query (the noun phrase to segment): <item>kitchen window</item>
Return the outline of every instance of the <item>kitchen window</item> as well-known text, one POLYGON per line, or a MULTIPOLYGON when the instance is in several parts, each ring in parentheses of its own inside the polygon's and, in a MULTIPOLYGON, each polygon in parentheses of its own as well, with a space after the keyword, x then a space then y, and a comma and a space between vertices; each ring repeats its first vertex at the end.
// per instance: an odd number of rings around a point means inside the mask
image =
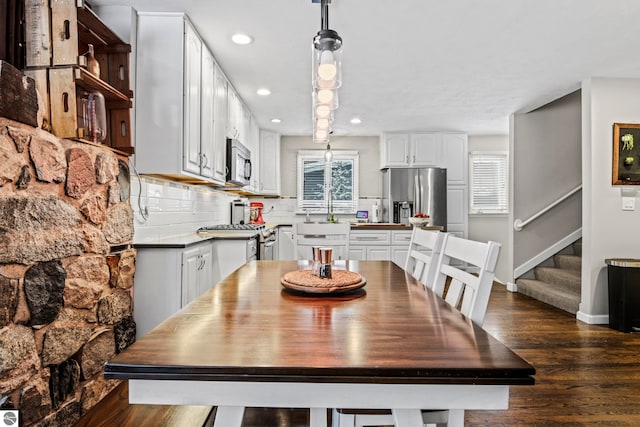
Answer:
POLYGON ((508 154, 505 152, 470 152, 470 207, 469 212, 473 214, 504 214, 508 213, 508 154))
POLYGON ((353 214, 357 211, 358 191, 358 178, 359 156, 358 151, 333 151, 333 160, 329 162, 324 162, 324 151, 319 150, 298 151, 297 160, 297 188, 298 210, 313 213, 325 213, 329 211, 339 214, 353 214))

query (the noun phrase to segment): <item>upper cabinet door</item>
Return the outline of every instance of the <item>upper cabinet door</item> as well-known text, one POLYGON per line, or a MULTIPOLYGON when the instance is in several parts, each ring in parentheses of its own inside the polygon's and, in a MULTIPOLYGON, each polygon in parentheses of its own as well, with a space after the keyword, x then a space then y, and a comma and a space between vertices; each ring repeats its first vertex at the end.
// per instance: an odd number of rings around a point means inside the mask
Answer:
POLYGON ((202 51, 201 97, 201 134, 200 157, 200 175, 211 179, 214 175, 214 162, 215 154, 214 150, 215 146, 214 121, 215 91, 215 64, 213 56, 207 48, 203 46, 202 51))
POLYGON ((440 134, 436 133, 419 133, 410 135, 410 145, 412 150, 409 162, 410 166, 421 167, 425 167, 438 166, 438 155, 439 143, 441 139, 440 134))
POLYGON ((269 195, 280 195, 280 135, 275 132, 264 130, 260 130, 260 163, 259 167, 260 175, 260 194, 269 195))
POLYGON ((198 174, 200 173, 200 129, 201 111, 201 67, 202 59, 201 55, 202 43, 193 27, 185 20, 185 55, 184 62, 185 66, 184 83, 184 144, 183 148, 184 156, 184 170, 198 174))
POLYGON ((227 129, 228 111, 227 88, 227 80, 220 68, 216 66, 215 71, 215 91, 214 114, 214 147, 213 170, 213 179, 218 182, 224 184, 226 177, 226 147, 227 129))
POLYGON ((441 156, 440 167, 447 168, 447 181, 449 185, 466 185, 467 181, 468 167, 468 146, 466 134, 442 134, 441 156))
POLYGON ((381 168, 390 167, 407 167, 409 164, 409 156, 410 152, 409 147, 409 134, 383 134, 382 147, 381 168))

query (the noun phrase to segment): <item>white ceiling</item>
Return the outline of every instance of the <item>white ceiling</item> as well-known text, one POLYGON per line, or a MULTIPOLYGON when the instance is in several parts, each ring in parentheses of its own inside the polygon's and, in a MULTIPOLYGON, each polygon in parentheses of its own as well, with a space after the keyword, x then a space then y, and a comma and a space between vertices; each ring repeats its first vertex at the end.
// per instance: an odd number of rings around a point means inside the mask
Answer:
MULTIPOLYGON (((529 110, 578 89, 582 80, 591 77, 640 77, 640 0, 333 0, 329 8, 329 27, 337 31, 343 39, 343 85, 339 92, 340 106, 335 115, 334 135, 376 135, 383 131, 437 130, 466 132, 472 135, 508 134, 509 114, 529 110), (362 125, 351 125, 348 120, 356 116, 362 119, 362 125)), ((261 128, 276 130, 285 135, 311 135, 311 40, 320 28, 320 4, 305 0, 88 0, 94 5, 130 5, 141 11, 173 11, 186 12, 234 86, 256 117, 261 128), (247 46, 236 46, 229 39, 237 31, 254 36, 255 42, 247 46), (267 97, 257 96, 256 89, 266 86, 273 93, 267 97), (279 124, 270 123, 276 117, 283 121, 279 124)))

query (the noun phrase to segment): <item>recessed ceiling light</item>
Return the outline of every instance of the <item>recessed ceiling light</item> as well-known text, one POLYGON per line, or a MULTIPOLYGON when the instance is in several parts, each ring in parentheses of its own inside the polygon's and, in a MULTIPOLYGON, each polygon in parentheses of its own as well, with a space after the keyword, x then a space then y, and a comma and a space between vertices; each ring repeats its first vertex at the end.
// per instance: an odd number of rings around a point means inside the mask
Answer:
POLYGON ((277 118, 274 118, 270 121, 273 123, 281 123, 281 119, 277 118))
POLYGON ((357 118, 352 118, 350 121, 351 124, 359 124, 361 123, 361 119, 360 119, 356 117, 357 118))
POLYGON ((262 96, 266 96, 271 94, 271 91, 269 89, 263 88, 261 88, 257 90, 257 94, 262 96))
POLYGON ((239 33, 238 34, 234 34, 231 38, 234 43, 241 45, 245 45, 250 44, 253 42, 253 38, 250 36, 245 34, 239 33))

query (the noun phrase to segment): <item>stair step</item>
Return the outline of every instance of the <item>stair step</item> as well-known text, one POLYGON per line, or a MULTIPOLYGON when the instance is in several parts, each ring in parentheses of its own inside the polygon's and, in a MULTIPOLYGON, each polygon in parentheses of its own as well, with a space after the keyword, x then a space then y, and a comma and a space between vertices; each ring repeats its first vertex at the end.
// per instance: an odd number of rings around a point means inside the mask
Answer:
POLYGON ((579 309, 580 299, 580 295, 558 287, 555 285, 538 280, 526 279, 517 279, 516 281, 518 292, 573 314, 575 315, 579 309))
POLYGON ((566 269, 572 270, 580 272, 581 270, 581 257, 577 255, 558 254, 554 256, 554 262, 556 267, 566 269))
POLYGON ((570 270, 551 267, 536 267, 534 271, 536 279, 554 286, 559 289, 566 289, 568 292, 580 295, 581 291, 581 275, 580 271, 570 270))

